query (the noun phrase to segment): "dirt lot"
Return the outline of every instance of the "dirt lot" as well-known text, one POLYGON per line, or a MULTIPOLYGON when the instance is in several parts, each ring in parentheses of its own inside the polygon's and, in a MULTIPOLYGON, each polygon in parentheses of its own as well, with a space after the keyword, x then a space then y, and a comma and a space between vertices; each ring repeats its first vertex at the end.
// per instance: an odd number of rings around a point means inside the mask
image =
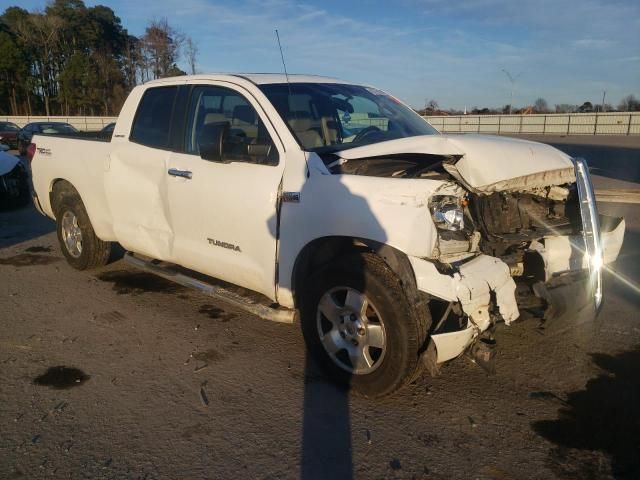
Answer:
POLYGON ((603 204, 600 211, 627 217, 627 234, 621 256, 606 279, 606 299, 599 325, 585 324, 552 335, 533 318, 498 330, 498 372, 491 377, 463 357, 444 367, 442 377, 421 379, 391 399, 371 402, 329 385, 307 361, 299 328, 271 323, 247 315, 194 292, 130 269, 120 260, 97 272, 77 272, 68 267, 59 250, 51 222, 29 208, 0 214, 0 478, 319 478, 543 479, 640 478, 640 448, 640 328, 638 313, 640 305, 640 210, 637 205, 603 204))

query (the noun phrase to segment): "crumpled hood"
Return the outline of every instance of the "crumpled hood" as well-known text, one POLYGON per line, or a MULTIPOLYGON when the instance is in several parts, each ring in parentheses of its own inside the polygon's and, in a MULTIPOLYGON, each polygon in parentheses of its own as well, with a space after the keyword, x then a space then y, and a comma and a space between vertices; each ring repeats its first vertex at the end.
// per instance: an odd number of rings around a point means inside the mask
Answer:
POLYGON ((373 144, 337 152, 337 155, 346 160, 400 154, 430 154, 459 157, 457 161, 444 165, 448 172, 471 190, 482 193, 489 193, 495 191, 516 191, 575 182, 574 166, 570 157, 562 152, 546 144, 500 136, 470 134, 458 135, 446 135, 442 134, 411 137, 373 144))
POLYGON ((4 175, 8 173, 13 170, 20 160, 19 158, 13 155, 0 151, 0 176, 4 175))

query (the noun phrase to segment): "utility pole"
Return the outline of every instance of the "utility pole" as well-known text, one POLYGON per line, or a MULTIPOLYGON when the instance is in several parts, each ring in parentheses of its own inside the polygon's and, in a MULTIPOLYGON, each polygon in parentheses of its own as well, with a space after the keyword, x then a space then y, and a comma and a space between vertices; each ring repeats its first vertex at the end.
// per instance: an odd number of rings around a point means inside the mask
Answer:
POLYGON ((511 83, 510 103, 509 104, 509 115, 513 114, 512 113, 513 102, 515 85, 515 81, 521 76, 523 72, 518 73, 516 76, 512 76, 510 72, 503 68, 502 70, 506 75, 511 83))
POLYGON ((606 90, 604 90, 603 93, 602 101, 602 105, 601 112, 604 112, 605 110, 605 104, 606 90))

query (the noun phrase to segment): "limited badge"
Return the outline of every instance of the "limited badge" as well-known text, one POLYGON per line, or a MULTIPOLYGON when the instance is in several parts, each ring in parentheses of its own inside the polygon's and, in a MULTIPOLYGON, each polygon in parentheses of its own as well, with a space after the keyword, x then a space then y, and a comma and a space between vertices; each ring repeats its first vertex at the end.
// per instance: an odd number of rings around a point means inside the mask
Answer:
POLYGON ((283 202, 296 203, 300 203, 300 192, 283 192, 282 195, 282 200, 283 202))

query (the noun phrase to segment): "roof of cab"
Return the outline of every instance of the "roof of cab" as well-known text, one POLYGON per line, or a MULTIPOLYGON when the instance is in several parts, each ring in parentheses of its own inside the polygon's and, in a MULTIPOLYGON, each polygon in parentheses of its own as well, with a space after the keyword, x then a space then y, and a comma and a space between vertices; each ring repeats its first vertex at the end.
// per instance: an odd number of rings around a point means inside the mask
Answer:
MULTIPOLYGON (((280 73, 212 73, 210 74, 203 74, 164 78, 147 82, 147 84, 166 83, 169 81, 202 80, 230 80, 234 78, 242 78, 258 85, 287 83, 287 75, 280 73)), ((345 81, 329 77, 301 74, 288 74, 288 83, 329 83, 352 84, 352 82, 345 81)))

